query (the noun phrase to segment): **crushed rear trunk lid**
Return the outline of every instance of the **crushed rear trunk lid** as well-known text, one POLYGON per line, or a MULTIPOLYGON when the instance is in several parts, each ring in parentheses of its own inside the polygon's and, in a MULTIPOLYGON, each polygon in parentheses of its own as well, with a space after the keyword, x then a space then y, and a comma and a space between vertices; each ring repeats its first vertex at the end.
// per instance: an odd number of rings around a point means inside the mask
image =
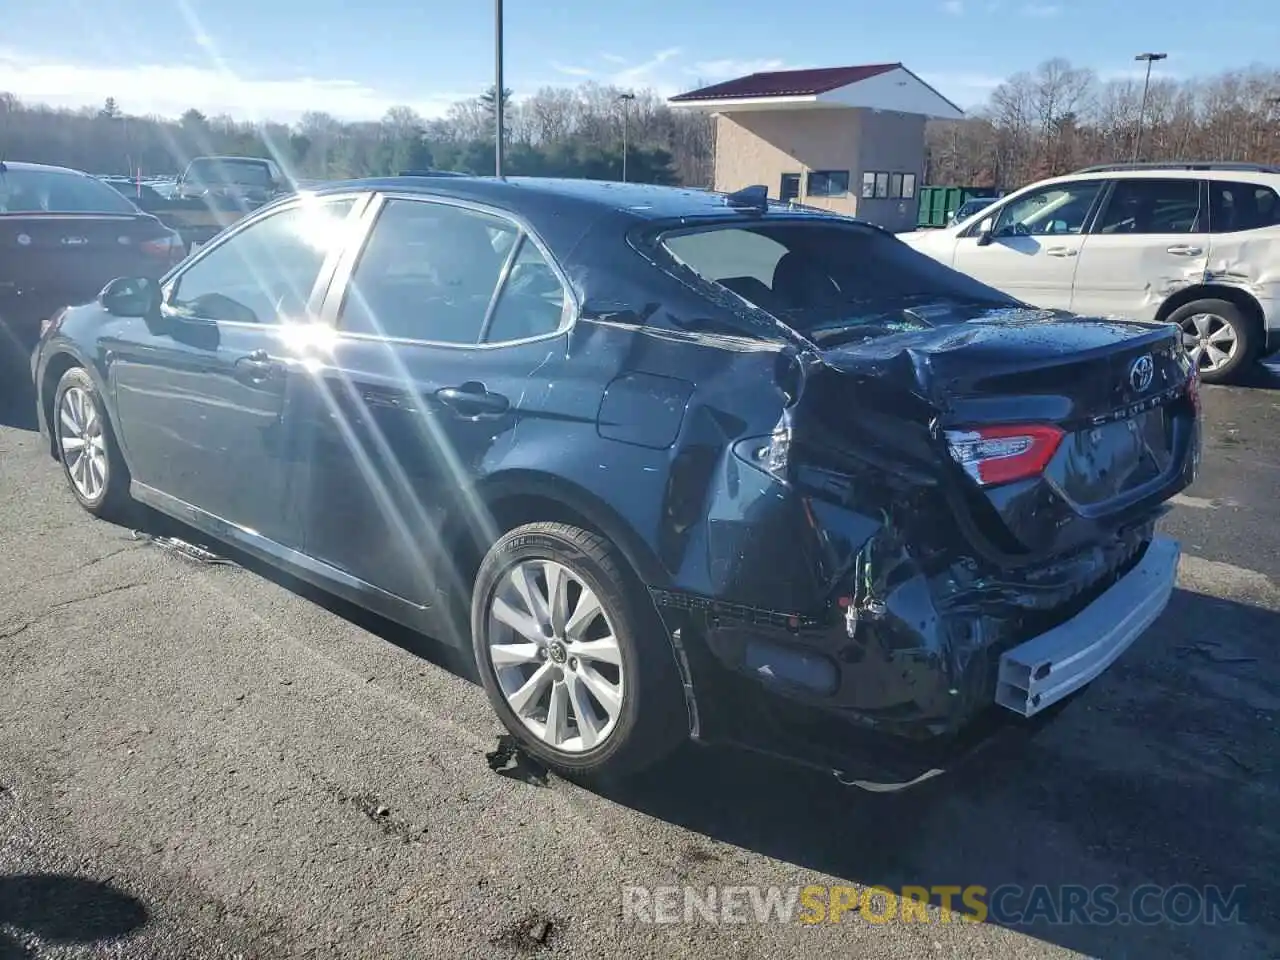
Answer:
POLYGON ((1173 326, 1095 320, 1022 308, 991 311, 972 320, 881 336, 819 349, 823 364, 809 375, 817 387, 823 367, 837 378, 815 392, 826 396, 821 418, 830 429, 885 452, 902 466, 930 477, 952 501, 960 523, 1002 553, 1052 555, 1109 537, 1116 527, 1152 510, 1192 481, 1199 449, 1196 386, 1193 369, 1173 326), (847 377, 848 390, 835 385, 847 377))

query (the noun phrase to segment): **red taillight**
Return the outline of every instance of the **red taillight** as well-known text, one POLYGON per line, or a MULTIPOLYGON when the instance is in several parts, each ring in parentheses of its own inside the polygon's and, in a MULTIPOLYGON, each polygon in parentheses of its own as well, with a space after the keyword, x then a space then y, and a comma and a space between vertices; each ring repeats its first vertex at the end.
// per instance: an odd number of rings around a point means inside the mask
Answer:
POLYGON ((1064 435, 1062 430, 1052 425, 1038 424, 988 426, 946 431, 946 436, 951 456, 982 486, 991 486, 1040 475, 1058 448, 1064 435))
POLYGON ((176 233, 171 233, 163 237, 142 242, 138 247, 142 252, 152 255, 167 258, 175 262, 185 257, 185 248, 180 236, 176 233))

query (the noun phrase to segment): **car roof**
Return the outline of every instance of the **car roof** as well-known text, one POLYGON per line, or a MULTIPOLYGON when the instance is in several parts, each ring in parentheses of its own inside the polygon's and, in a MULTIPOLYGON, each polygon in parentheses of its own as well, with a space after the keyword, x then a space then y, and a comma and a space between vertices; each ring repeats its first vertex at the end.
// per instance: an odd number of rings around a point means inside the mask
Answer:
POLYGON ((724 194, 694 188, 580 179, 528 177, 431 176, 402 176, 325 183, 311 191, 317 194, 363 191, 409 194, 474 202, 521 214, 577 212, 581 214, 622 213, 636 220, 675 220, 693 218, 742 216, 744 221, 784 215, 789 218, 808 217, 846 222, 851 219, 828 211, 790 206, 771 201, 767 214, 740 211, 727 204, 724 194))
POLYGON ((1179 179, 1225 181, 1262 184, 1280 188, 1280 173, 1246 168, 1189 168, 1171 164, 1169 167, 1148 166, 1126 169, 1086 170, 1037 181, 1030 186, 1040 186, 1085 180, 1156 179, 1179 179))
POLYGON ((60 166, 19 161, 1 160, 7 170, 14 171, 40 172, 70 174, 80 176, 90 176, 83 171, 60 166))

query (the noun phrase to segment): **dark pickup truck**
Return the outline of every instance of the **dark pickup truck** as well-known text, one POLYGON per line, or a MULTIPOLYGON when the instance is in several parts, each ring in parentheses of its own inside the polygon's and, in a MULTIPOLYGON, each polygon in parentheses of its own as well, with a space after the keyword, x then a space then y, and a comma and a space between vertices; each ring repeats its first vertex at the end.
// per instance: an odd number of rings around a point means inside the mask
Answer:
POLYGON ((112 178, 112 184, 144 211, 153 215, 180 234, 187 248, 206 242, 223 229, 247 213, 280 196, 294 191, 295 186, 272 159, 235 156, 209 156, 194 158, 177 181, 172 198, 167 198, 143 186, 126 188, 125 182, 112 178))

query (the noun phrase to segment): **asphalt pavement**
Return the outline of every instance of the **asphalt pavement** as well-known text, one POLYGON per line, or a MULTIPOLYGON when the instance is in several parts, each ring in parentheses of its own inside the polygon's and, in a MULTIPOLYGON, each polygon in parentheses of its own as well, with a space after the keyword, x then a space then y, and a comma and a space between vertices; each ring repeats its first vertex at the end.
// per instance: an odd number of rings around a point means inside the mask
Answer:
MULTIPOLYGON (((1162 620, 1083 697, 1031 744, 902 795, 868 795, 824 777, 733 752, 690 749, 633 784, 598 793, 527 768, 491 769, 501 732, 479 687, 454 672, 437 646, 258 567, 201 563, 81 512, 40 443, 24 396, 10 384, 0 408, 0 958, 144 958, 697 957, 1280 957, 1280 731, 1280 372, 1245 388, 1205 388, 1207 436, 1203 476, 1163 525, 1184 542, 1179 588, 1162 620), (1238 891, 1239 914, 1222 922, 1121 922, 960 920, 945 911, 935 887, 1095 888, 1110 884, 1124 897, 1148 883, 1154 891, 1238 891), (925 918, 877 923, 853 909, 839 923, 761 922, 749 914, 636 914, 624 889, 672 887, 793 891, 811 885, 907 887, 932 890, 925 918)), ((185 532, 148 518, 147 532, 185 532)))

